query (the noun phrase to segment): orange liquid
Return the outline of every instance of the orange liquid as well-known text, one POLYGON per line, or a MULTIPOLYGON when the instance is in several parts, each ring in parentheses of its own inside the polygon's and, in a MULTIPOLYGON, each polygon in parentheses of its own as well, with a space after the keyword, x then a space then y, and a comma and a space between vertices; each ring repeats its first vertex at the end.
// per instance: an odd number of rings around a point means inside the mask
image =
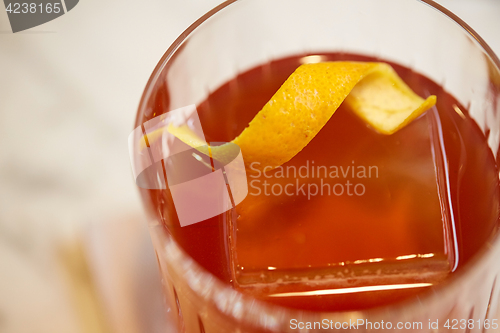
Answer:
MULTIPOLYGON (((437 84, 406 68, 392 64, 402 78, 421 96, 437 95, 437 111, 431 111, 394 135, 388 136, 378 134, 342 106, 306 148, 284 166, 298 168, 307 165, 309 177, 277 177, 276 171, 267 173, 273 177, 248 178, 250 186, 248 197, 232 211, 190 226, 180 227, 169 191, 149 190, 143 192, 154 211, 184 250, 209 271, 225 282, 244 292, 266 301, 300 309, 328 311, 361 309, 379 306, 407 298, 426 291, 427 287, 324 294, 307 293, 313 291, 383 285, 439 284, 464 265, 491 236, 498 225, 498 171, 485 137, 463 107, 437 84), (309 196, 295 191, 301 185, 321 188, 326 183, 330 184, 330 194, 309 196), (278 193, 286 184, 294 195, 278 193), (264 195, 266 179, 268 194, 276 184, 274 195, 264 195), (317 166, 327 166, 327 170, 318 172, 317 166), (449 166, 445 173, 442 162, 449 166)), ((300 63, 300 57, 292 57, 272 62, 239 75, 209 95, 197 108, 207 140, 213 142, 230 141, 237 136, 300 63)), ((168 110, 168 94, 165 90, 164 98, 150 114, 138 119, 141 123, 168 110)), ((374 60, 360 56, 328 53, 327 60, 374 60)))

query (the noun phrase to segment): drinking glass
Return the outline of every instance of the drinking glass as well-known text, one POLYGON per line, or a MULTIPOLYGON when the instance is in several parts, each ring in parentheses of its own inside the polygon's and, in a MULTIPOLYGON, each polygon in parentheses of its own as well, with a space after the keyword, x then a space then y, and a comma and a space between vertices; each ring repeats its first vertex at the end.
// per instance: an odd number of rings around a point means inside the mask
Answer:
MULTIPOLYGON (((152 73, 141 100, 136 121, 137 137, 141 136, 145 122, 167 112, 202 102, 215 89, 246 70, 287 56, 333 52, 354 53, 394 62, 406 66, 438 83, 464 105, 487 139, 487 143, 498 162, 500 135, 500 61, 480 36, 462 20, 441 6, 428 0, 233 0, 219 5, 191 25, 168 49, 152 73)), ((405 301, 364 311, 324 312, 301 311, 264 303, 231 288, 206 271, 178 245, 168 229, 170 216, 155 206, 173 210, 173 205, 149 194, 148 189, 140 189, 151 216, 150 230, 160 269, 166 300, 175 313, 174 323, 178 332, 194 333, 277 332, 315 332, 321 329, 293 329, 289 323, 293 319, 302 322, 320 322, 324 319, 338 323, 352 322, 360 319, 373 322, 423 322, 422 327, 405 327, 405 331, 445 331, 443 324, 447 319, 472 320, 477 324, 453 331, 480 332, 485 331, 484 321, 489 320, 489 331, 500 331, 490 324, 500 317, 499 305, 500 241, 495 229, 489 240, 466 266, 429 291, 405 301), (429 327, 429 323, 439 320, 439 328, 429 327)), ((165 186, 165 181, 157 177, 149 181, 159 182, 158 187, 165 186)), ((360 326, 357 331, 370 330, 360 326)))

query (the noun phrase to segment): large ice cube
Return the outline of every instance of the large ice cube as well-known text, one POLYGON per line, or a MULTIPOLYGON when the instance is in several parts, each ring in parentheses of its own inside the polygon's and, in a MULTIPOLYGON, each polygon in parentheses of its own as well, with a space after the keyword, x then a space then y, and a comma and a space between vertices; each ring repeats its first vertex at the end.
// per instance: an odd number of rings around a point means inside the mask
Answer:
POLYGON ((368 128, 346 110, 340 110, 305 149, 284 166, 259 177, 249 175, 249 195, 237 208, 229 232, 233 280, 237 289, 267 297, 289 297, 325 292, 341 294, 371 290, 401 289, 428 286, 446 277, 454 266, 454 248, 453 225, 446 184, 445 155, 439 133, 440 129, 436 111, 433 110, 392 136, 381 135, 368 128))

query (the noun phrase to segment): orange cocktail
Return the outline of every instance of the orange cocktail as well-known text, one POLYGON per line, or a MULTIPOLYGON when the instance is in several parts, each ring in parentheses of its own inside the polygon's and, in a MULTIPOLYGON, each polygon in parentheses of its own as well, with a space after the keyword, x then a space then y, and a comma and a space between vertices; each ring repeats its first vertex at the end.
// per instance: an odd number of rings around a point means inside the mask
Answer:
MULTIPOLYGON (((295 329, 292 324, 328 320, 339 322, 351 319, 397 321, 403 319, 423 323, 421 329, 431 331, 428 321, 438 319, 441 331, 447 320, 475 320, 475 329, 482 329, 497 316, 498 293, 494 286, 499 268, 494 259, 500 250, 496 234, 498 227, 498 172, 496 164, 496 124, 478 124, 478 114, 493 114, 499 105, 483 103, 481 109, 472 109, 467 100, 475 96, 453 94, 427 74, 434 65, 411 69, 403 54, 396 50, 388 59, 403 80, 420 96, 437 95, 437 105, 393 135, 381 134, 354 114, 348 105, 343 104, 304 149, 279 167, 263 170, 256 164, 247 164, 248 194, 244 200, 226 212, 190 225, 180 223, 170 188, 142 190, 142 194, 157 222, 150 225, 167 296, 176 315, 180 331, 193 332, 286 332, 295 329)), ((357 53, 335 52, 336 47, 324 42, 330 52, 305 52, 292 42, 271 59, 254 50, 270 46, 259 41, 278 39, 256 28, 259 40, 246 40, 252 47, 240 48, 224 27, 238 15, 241 1, 234 4, 234 11, 221 11, 221 24, 209 20, 191 35, 180 48, 175 44, 155 72, 144 95, 137 121, 137 127, 167 112, 194 104, 207 142, 229 142, 239 135, 296 68, 305 62, 350 61, 382 61, 378 58, 358 54, 374 54, 367 41, 366 47, 347 45, 357 53), (223 36, 213 46, 203 43, 215 30, 223 36), (196 61, 194 54, 206 61, 196 61), (232 54, 236 60, 225 59, 232 54)), ((498 64, 485 57, 489 72, 483 85, 474 81, 476 90, 484 93, 486 102, 498 98, 498 86, 493 79, 498 73, 498 64)), ((282 42, 286 34, 311 36, 315 23, 294 32, 291 18, 301 5, 293 0, 285 12, 287 29, 276 27, 282 42)), ((433 17, 422 4, 406 1, 414 14, 433 17)), ((454 67, 436 58, 441 70, 447 73, 462 72, 466 67, 454 67)), ((158 176, 168 178, 169 164, 159 164, 158 176)), ((274 6, 256 2, 247 6, 274 11, 274 6)), ((426 50, 412 49, 414 56, 426 58, 426 50)), ((314 5, 305 9, 319 15, 323 7, 314 5)), ((351 4, 332 4, 347 11, 354 10, 351 4)), ((355 21, 370 20, 372 8, 355 21)), ((197 158, 208 167, 216 168, 200 154, 197 158)), ((452 93, 461 90, 451 85, 452 93)), ((384 35, 378 35, 383 46, 384 35)), ((388 14, 380 9, 379 16, 388 14)))

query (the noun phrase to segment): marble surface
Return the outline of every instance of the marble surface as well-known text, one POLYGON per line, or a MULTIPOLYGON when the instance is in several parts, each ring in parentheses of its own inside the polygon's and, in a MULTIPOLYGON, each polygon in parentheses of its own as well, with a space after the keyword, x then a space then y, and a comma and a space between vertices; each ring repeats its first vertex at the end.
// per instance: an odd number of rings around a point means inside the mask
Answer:
MULTIPOLYGON (((149 75, 164 52, 176 37, 201 15, 223 1, 217 0, 151 0, 138 2, 127 0, 82 0, 72 11, 58 19, 24 32, 12 35, 3 6, 0 10, 0 332, 84 332, 77 313, 73 310, 55 261, 58 244, 104 221, 134 220, 145 228, 141 206, 130 171, 126 139, 132 128, 138 103, 149 75)), ((465 20, 500 54, 500 0, 440 0, 439 2, 465 20)))

